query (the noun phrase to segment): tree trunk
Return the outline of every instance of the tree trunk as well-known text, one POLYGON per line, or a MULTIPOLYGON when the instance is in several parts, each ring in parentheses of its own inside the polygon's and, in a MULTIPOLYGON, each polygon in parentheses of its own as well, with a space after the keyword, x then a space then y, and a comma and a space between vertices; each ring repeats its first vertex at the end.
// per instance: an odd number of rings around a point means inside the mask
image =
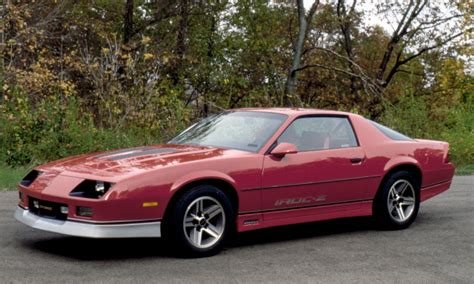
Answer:
POLYGON ((178 77, 182 70, 184 58, 186 51, 186 41, 188 25, 188 0, 181 0, 179 4, 179 18, 177 36, 176 49, 176 53, 177 57, 176 58, 175 71, 176 75, 175 79, 176 83, 179 79, 178 77))
MULTIPOLYGON (((352 37, 351 32, 351 26, 353 22, 351 17, 355 11, 357 0, 354 0, 348 13, 345 4, 345 0, 339 0, 337 4, 337 13, 339 21, 341 32, 343 36, 343 43, 344 49, 349 60, 348 62, 348 66, 350 70, 353 74, 357 73, 355 69, 354 63, 354 57, 352 37)), ((350 75, 350 87, 351 93, 354 97, 355 101, 359 99, 358 94, 357 79, 354 75, 350 75)))
POLYGON ((299 25, 298 36, 296 40, 293 52, 293 58, 290 70, 288 74, 285 86, 283 102, 284 106, 294 106, 291 100, 291 96, 295 93, 297 85, 297 74, 298 70, 301 66, 301 59, 303 52, 304 45, 307 37, 308 31, 308 27, 319 4, 319 0, 315 0, 310 9, 307 15, 306 13, 303 0, 297 0, 298 19, 299 25))
POLYGON ((133 24, 134 4, 134 0, 126 0, 126 3, 124 15, 124 23, 123 38, 123 42, 124 44, 128 43, 132 36, 133 32, 133 24))
MULTIPOLYGON (((4 59, 5 53, 4 55, 5 49, 5 20, 2 21, 2 25, 0 28, 0 103, 3 102, 3 101, 5 94, 4 86, 5 82, 5 63, 4 59)), ((11 2, 8 0, 4 1, 3 1, 0 13, 1 13, 1 18, 4 19, 7 17, 8 6, 11 2)))

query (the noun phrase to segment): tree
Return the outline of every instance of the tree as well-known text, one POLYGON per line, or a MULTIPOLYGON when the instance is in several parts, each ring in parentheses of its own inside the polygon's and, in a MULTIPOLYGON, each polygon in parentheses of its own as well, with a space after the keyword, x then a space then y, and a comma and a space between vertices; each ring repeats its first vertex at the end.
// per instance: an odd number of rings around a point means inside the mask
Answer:
MULTIPOLYGON (((353 0, 349 10, 347 10, 345 0, 338 0, 336 9, 337 13, 337 17, 341 33, 343 37, 342 44, 348 60, 347 59, 348 68, 352 74, 356 74, 357 72, 355 65, 355 60, 353 46, 352 30, 354 29, 354 25, 356 21, 354 17, 357 0, 353 0)), ((356 95, 357 93, 357 77, 354 75, 350 75, 350 86, 351 94, 356 95)))
POLYGON ((319 5, 319 0, 315 0, 312 4, 308 12, 305 11, 304 2, 303 0, 296 0, 296 6, 298 18, 298 33, 296 38, 294 41, 292 61, 287 78, 285 86, 285 99, 284 104, 288 106, 292 104, 290 97, 295 91, 297 84, 297 73, 301 65, 301 60, 305 43, 307 39, 308 34, 311 28, 311 23, 313 19, 317 9, 319 5))
MULTIPOLYGON (((389 85, 396 73, 399 73, 401 67, 429 51, 440 48, 444 46, 463 35, 464 31, 460 29, 458 25, 454 20, 464 17, 464 14, 455 9, 449 13, 445 13, 435 4, 430 4, 428 0, 411 0, 406 6, 398 1, 390 2, 385 6, 380 9, 382 13, 399 13, 392 18, 399 19, 388 43, 380 63, 376 77, 378 86, 383 89, 389 85)), ((445 6, 446 10, 454 7, 445 6)))
MULTIPOLYGON (((291 70, 311 72, 309 69, 317 68, 330 70, 349 78, 349 94, 353 95, 351 100, 356 101, 362 99, 358 94, 359 86, 363 87, 365 95, 364 101, 369 104, 362 107, 368 110, 372 117, 377 117, 382 112, 381 101, 389 97, 387 91, 396 74, 408 71, 401 67, 409 67, 411 63, 417 61, 426 53, 433 50, 439 50, 443 52, 450 52, 450 46, 459 45, 460 38, 472 29, 464 27, 460 22, 467 14, 454 3, 445 3, 441 8, 424 0, 412 0, 408 2, 394 1, 386 1, 377 5, 376 16, 383 19, 391 19, 386 25, 393 26, 393 33, 387 34, 383 28, 381 36, 377 34, 382 29, 374 29, 364 30, 357 25, 361 13, 366 12, 357 1, 352 1, 348 7, 346 0, 337 0, 326 4, 327 11, 333 11, 339 29, 332 27, 324 29, 326 36, 323 42, 309 39, 312 45, 306 48, 312 53, 306 52, 307 64, 291 70), (382 37, 380 42, 385 42, 385 46, 377 47, 376 54, 380 53, 380 57, 370 59, 360 56, 364 53, 361 36, 372 36, 382 37), (326 53, 331 59, 320 62, 316 62, 310 57, 317 58, 315 52, 326 53), (374 68, 372 62, 377 61, 379 65, 374 68), (353 38, 355 33, 358 38, 353 38)), ((317 22, 318 30, 328 25, 327 23, 317 22)), ((376 46, 368 46, 372 49, 376 46)), ((371 53, 368 57, 374 57, 371 53)))

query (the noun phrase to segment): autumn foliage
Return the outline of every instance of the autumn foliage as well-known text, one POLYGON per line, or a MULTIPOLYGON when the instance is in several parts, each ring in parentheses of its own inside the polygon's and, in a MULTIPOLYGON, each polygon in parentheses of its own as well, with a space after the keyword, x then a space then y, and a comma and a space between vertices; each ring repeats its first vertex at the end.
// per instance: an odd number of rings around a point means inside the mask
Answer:
POLYGON ((310 7, 303 8, 303 1, 234 1, 144 0, 110 1, 106 0, 22 1, 3 1, 1 8, 0 50, 1 54, 0 80, 2 95, 0 101, 0 163, 14 166, 37 163, 84 152, 165 141, 191 122, 221 109, 252 106, 285 106, 327 108, 356 112, 389 125, 411 136, 446 140, 451 143, 453 158, 458 164, 474 164, 474 97, 472 55, 472 17, 467 0, 439 5, 425 1, 381 1, 378 5, 368 1, 314 1, 310 7))

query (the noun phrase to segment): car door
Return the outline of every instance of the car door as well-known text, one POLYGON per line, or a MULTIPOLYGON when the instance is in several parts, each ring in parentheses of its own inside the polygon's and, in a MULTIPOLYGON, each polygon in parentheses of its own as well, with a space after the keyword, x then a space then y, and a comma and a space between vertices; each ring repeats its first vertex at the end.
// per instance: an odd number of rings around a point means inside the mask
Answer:
MULTIPOLYGON (((294 144, 299 152, 292 154, 288 154, 281 158, 268 154, 264 158, 264 166, 262 182, 262 208, 264 212, 268 212, 292 209, 316 207, 323 205, 335 204, 354 203, 367 199, 365 195, 366 189, 368 183, 365 174, 365 154, 358 142, 348 116, 311 116, 298 118, 292 122, 277 140, 276 144, 285 142, 294 144)), ((285 217, 291 217, 292 210, 286 212, 285 217)))

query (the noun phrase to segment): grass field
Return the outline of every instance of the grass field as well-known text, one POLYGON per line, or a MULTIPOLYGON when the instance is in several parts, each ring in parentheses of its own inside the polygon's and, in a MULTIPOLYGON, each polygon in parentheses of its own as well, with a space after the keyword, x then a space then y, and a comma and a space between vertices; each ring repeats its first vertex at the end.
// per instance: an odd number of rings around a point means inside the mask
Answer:
POLYGON ((30 168, 31 167, 22 167, 12 168, 4 166, 0 166, 0 190, 11 190, 16 188, 16 184, 24 177, 30 168))
POLYGON ((456 168, 456 175, 473 175, 474 173, 474 164, 469 164, 471 165, 460 166, 456 168))
MULTIPOLYGON (((12 190, 16 189, 16 184, 24 177, 31 167, 22 167, 12 168, 4 166, 0 166, 0 190, 12 190)), ((470 164, 472 165, 460 166, 456 168, 456 175, 470 175, 474 174, 474 164, 470 164)))

